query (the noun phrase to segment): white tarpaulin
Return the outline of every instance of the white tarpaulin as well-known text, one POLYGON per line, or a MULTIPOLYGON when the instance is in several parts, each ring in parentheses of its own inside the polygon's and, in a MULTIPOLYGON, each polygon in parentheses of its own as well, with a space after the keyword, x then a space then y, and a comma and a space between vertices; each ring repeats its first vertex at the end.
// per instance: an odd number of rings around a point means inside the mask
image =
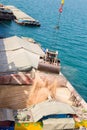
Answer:
POLYGON ((43 121, 43 130, 62 130, 66 129, 67 130, 74 129, 75 127, 75 123, 73 119, 74 118, 62 118, 58 119, 48 119, 43 121))
POLYGON ((24 70, 32 67, 37 68, 38 66, 39 61, 39 57, 45 53, 42 50, 39 45, 27 42, 26 40, 26 42, 20 38, 16 36, 14 36, 14 37, 2 39, 0 39, 0 72, 6 72, 13 71, 24 70))
POLYGON ((26 50, 39 55, 40 56, 44 56, 44 53, 40 46, 41 45, 31 43, 31 42, 26 41, 19 37, 15 36, 11 37, 2 39, 0 39, 0 51, 4 51, 3 50, 7 51, 11 51, 16 50, 22 48, 26 49, 26 50))
POLYGON ((12 71, 25 70, 31 67, 37 68, 38 66, 39 59, 39 55, 37 55, 33 53, 27 51, 23 49, 20 49, 20 50, 9 52, 0 52, 0 72, 7 72, 12 71))
POLYGON ((9 109, 0 109, 0 121, 11 120, 9 121, 14 121, 13 110, 9 109))
POLYGON ((56 114, 75 114, 75 112, 73 108, 67 104, 55 101, 45 101, 47 102, 43 102, 35 105, 31 110, 35 123, 36 122, 42 118, 44 116, 56 114))

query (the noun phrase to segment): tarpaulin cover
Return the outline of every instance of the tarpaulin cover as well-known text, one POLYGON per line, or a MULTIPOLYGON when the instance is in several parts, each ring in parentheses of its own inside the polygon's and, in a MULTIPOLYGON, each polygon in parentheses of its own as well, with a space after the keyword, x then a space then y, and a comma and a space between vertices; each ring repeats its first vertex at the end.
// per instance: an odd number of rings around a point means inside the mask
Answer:
POLYGON ((38 68, 39 58, 39 57, 44 55, 44 53, 40 46, 37 44, 30 43, 26 41, 23 40, 23 39, 16 36, 12 37, 3 39, 0 39, 0 72, 5 72, 14 71, 25 70, 32 67, 37 68, 38 68))

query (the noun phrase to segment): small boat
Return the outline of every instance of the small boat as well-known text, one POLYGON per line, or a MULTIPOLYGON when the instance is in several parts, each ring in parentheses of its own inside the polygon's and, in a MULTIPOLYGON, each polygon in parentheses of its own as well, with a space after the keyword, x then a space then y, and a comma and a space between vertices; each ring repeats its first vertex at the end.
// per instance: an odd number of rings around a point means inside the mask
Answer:
POLYGON ((12 14, 14 13, 9 9, 8 9, 3 6, 4 7, 0 7, 0 20, 12 20, 16 17, 12 14))
POLYGON ((0 12, 5 13, 13 14, 11 13, 13 12, 9 9, 3 8, 5 7, 0 7, 0 12))

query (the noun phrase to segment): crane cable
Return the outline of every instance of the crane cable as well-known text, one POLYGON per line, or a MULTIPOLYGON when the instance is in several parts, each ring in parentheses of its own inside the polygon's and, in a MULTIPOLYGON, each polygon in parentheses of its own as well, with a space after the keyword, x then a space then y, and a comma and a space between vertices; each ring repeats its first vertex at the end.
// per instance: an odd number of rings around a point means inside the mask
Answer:
POLYGON ((61 4, 58 11, 59 13, 58 24, 56 28, 59 29, 60 18, 63 10, 64 0, 61 0, 61 4))
POLYGON ((61 0, 61 4, 59 9, 59 13, 62 13, 63 10, 64 0, 61 0))

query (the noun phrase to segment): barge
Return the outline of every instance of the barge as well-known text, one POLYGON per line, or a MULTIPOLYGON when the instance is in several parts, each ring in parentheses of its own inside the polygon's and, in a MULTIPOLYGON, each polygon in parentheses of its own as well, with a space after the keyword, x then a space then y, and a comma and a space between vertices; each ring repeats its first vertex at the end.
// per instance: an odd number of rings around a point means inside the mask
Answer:
POLYGON ((36 26, 40 26, 40 25, 39 21, 36 20, 30 16, 19 9, 14 6, 5 6, 8 8, 12 11, 15 17, 15 20, 14 21, 19 24, 22 25, 27 25, 36 26))
POLYGON ((71 130, 78 129, 84 127, 86 130, 87 126, 87 104, 61 72, 61 65, 60 61, 58 57, 58 52, 56 51, 51 51, 47 49, 44 52, 40 45, 41 44, 38 44, 33 40, 26 38, 20 38, 16 36, 4 39, 0 39, 0 129, 5 129, 13 130, 11 129, 20 130, 48 130, 46 129, 55 130, 59 130, 64 129, 71 130))

